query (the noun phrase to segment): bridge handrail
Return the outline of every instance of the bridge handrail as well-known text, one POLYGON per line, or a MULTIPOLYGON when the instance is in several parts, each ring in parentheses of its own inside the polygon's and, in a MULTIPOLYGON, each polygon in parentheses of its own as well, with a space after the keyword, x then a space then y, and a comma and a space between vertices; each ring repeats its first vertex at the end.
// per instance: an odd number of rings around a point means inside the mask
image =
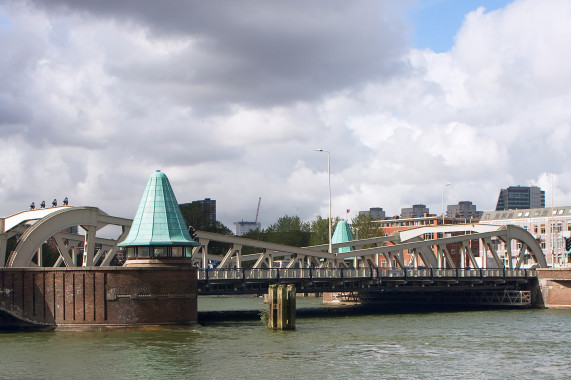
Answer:
POLYGON ((536 276, 536 270, 532 268, 523 269, 497 268, 488 269, 470 268, 379 268, 372 267, 351 268, 238 268, 198 269, 198 279, 209 281, 232 280, 251 281, 262 280, 260 281, 274 280, 278 282, 290 280, 359 280, 369 279, 381 281, 385 278, 408 280, 428 278, 433 279, 452 278, 457 280, 461 278, 527 278, 536 276))

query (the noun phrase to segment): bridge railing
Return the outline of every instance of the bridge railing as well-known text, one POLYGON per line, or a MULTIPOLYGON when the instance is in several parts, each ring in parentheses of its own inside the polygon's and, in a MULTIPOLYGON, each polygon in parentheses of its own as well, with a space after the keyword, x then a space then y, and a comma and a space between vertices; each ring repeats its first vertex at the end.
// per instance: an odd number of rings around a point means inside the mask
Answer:
POLYGON ((385 278, 409 280, 427 278, 449 278, 453 279, 468 278, 525 278, 537 276, 535 269, 520 269, 498 268, 494 269, 448 268, 380 268, 363 267, 365 268, 253 268, 249 269, 243 268, 199 269, 198 274, 198 280, 217 281, 230 281, 234 280, 251 281, 266 281, 270 280, 279 281, 290 279, 321 280, 327 280, 376 279, 381 281, 385 278))

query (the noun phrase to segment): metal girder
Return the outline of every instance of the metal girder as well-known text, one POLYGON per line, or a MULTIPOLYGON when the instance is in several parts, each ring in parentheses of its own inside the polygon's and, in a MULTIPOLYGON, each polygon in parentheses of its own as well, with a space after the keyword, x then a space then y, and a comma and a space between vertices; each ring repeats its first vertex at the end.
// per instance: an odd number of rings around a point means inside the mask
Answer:
MULTIPOLYGON (((112 260, 116 255, 118 250, 118 243, 125 239, 125 238, 128 234, 130 230, 129 226, 122 225, 122 233, 114 243, 111 248, 107 253, 101 264, 101 266, 109 266, 112 260)), ((98 258, 96 258, 95 262, 97 262, 98 258)))
POLYGON ((256 268, 260 268, 264 267, 261 265, 265 265, 268 268, 272 267, 271 266, 269 262, 268 263, 269 256, 266 250, 264 250, 264 251, 258 258, 253 266, 253 268, 258 269, 256 268))
MULTIPOLYGON (((404 251, 413 252, 420 257, 425 266, 434 268, 446 265, 451 268, 455 267, 450 254, 446 248, 446 244, 457 243, 461 244, 461 252, 464 256, 463 264, 467 258, 473 267, 478 267, 477 263, 470 247, 470 240, 480 240, 486 252, 490 251, 497 265, 503 265, 491 243, 491 238, 498 238, 507 240, 511 237, 517 239, 534 239, 528 234, 522 236, 521 231, 510 228, 486 225, 479 226, 475 225, 461 226, 455 225, 443 227, 424 227, 413 230, 403 231, 386 237, 341 243, 340 246, 348 246, 361 247, 391 242, 391 245, 375 246, 371 248, 363 248, 344 253, 332 254, 319 249, 327 249, 327 245, 300 248, 242 238, 199 231, 197 235, 204 247, 211 240, 234 244, 238 244, 261 248, 265 253, 251 255, 247 258, 242 257, 242 260, 256 260, 255 268, 265 265, 271 267, 274 256, 283 256, 292 259, 287 267, 292 267, 299 263, 309 262, 318 267, 342 267, 347 265, 345 259, 353 258, 361 261, 363 266, 378 266, 378 256, 383 255, 391 267, 394 260, 399 267, 405 268, 403 256, 404 251), (426 240, 422 239, 423 235, 443 232, 461 232, 461 234, 438 239, 426 240)), ((223 265, 227 265, 236 260, 233 252, 229 255, 223 265)), ((537 261, 541 264, 542 251, 537 261)))
POLYGON ((525 256, 525 252, 527 251, 527 245, 524 243, 522 243, 522 246, 519 252, 518 257, 516 263, 516 269, 518 269, 520 268, 525 256))
POLYGON ((230 267, 230 264, 232 261, 233 256, 236 255, 237 260, 236 264, 238 268, 241 268, 241 264, 240 257, 242 246, 241 244, 232 244, 230 248, 227 252, 223 259, 221 261, 217 268, 226 268, 230 267))
POLYGON ((462 241, 461 244, 461 249, 463 249, 465 257, 466 256, 467 257, 473 268, 479 268, 479 267, 472 252, 469 241, 462 241))
POLYGON ((299 247, 289 246, 282 244, 267 242, 244 238, 201 231, 197 231, 196 235, 201 244, 203 239, 233 244, 237 244, 265 249, 273 251, 284 252, 290 254, 299 254, 308 255, 325 259, 330 259, 336 256, 333 254, 299 247))
MULTIPOLYGON (((80 226, 86 231, 84 238, 84 266, 94 266, 95 244, 99 242, 113 242, 111 246, 117 243, 113 240, 96 238, 97 230, 109 224, 122 226, 124 230, 130 228, 131 220, 123 218, 112 217, 95 207, 60 207, 40 212, 31 212, 24 215, 20 215, 12 221, 22 223, 43 216, 24 231, 16 248, 10 255, 7 266, 16 267, 25 267, 35 265, 32 261, 39 247, 52 236, 59 234, 59 244, 56 238, 56 244, 62 258, 55 264, 78 265, 74 261, 74 254, 70 257, 67 253, 67 249, 63 239, 77 239, 77 234, 60 234, 62 230, 69 227, 80 226)), ((117 252, 112 250, 113 255, 117 252)), ((15 224, 12 229, 17 228, 15 224)))
POLYGON ((482 239, 484 244, 484 254, 487 255, 486 250, 486 249, 489 250, 498 268, 500 267, 504 267, 504 263, 503 262, 499 257, 495 249, 494 248, 490 238, 488 237, 482 239))
POLYGON ((58 233, 53 236, 56 243, 56 246, 59 252, 61 260, 63 260, 63 263, 68 267, 74 267, 75 265, 68 251, 68 247, 64 242, 62 237, 60 236, 63 234, 58 233))

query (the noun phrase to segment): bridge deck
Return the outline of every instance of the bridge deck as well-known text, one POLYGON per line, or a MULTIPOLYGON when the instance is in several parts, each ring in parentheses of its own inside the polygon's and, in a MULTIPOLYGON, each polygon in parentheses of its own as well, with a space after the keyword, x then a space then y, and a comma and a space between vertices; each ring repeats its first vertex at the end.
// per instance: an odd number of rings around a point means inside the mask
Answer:
POLYGON ((428 268, 424 269, 408 268, 404 269, 396 268, 303 268, 299 269, 281 268, 267 268, 249 269, 234 268, 230 269, 199 269, 198 274, 198 295, 249 294, 266 294, 269 284, 295 284, 298 292, 304 293, 325 292, 342 292, 357 291, 376 288, 381 289, 399 287, 403 290, 435 290, 443 288, 488 287, 494 287, 500 284, 511 284, 517 286, 536 280, 536 269, 510 269, 506 268, 490 269, 440 269, 428 268))

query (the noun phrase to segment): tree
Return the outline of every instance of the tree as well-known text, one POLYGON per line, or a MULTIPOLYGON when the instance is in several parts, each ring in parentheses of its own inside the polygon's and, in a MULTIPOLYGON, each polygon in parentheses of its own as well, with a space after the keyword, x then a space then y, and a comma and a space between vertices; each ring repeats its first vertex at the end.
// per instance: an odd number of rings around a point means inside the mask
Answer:
POLYGON ((351 229, 354 239, 364 239, 376 237, 383 236, 383 232, 379 225, 373 222, 370 215, 366 214, 359 214, 352 219, 351 224, 351 229))
POLYGON ((300 247, 309 245, 310 235, 311 235, 310 228, 310 223, 306 222, 302 222, 298 216, 290 216, 286 215, 279 218, 277 222, 271 225, 264 231, 266 235, 266 241, 300 247))
POLYGON ((302 222, 298 216, 290 216, 286 215, 279 218, 277 222, 269 226, 265 231, 270 233, 281 232, 290 232, 294 231, 305 232, 310 232, 310 224, 306 222, 302 222))
MULTIPOLYGON (((310 245, 314 245, 329 244, 329 218, 322 218, 321 216, 317 216, 315 220, 311 222, 310 227, 311 232, 310 245)), ((332 229, 331 233, 333 234, 337 225, 341 218, 335 217, 332 222, 332 229)))

